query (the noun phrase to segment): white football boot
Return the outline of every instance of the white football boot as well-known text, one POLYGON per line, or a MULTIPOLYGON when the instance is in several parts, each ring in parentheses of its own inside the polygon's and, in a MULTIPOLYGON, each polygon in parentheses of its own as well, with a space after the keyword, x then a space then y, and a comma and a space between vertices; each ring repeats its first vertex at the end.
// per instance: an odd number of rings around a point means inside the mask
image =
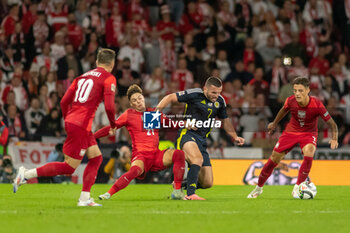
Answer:
POLYGON ((263 187, 259 187, 257 184, 256 186, 252 192, 246 197, 249 198, 256 198, 262 194, 263 192, 263 187))
POLYGON ((89 198, 87 201, 83 201, 79 199, 77 206, 91 206, 95 207, 96 206, 102 206, 101 204, 95 203, 93 198, 89 198))
POLYGON ((293 198, 298 199, 300 199, 299 192, 300 194, 299 189, 299 185, 295 184, 293 188, 292 194, 293 198))
POLYGON ((111 196, 107 191, 106 193, 99 195, 98 199, 99 197, 99 200, 107 200, 111 198, 111 196))
POLYGON ((13 182, 13 192, 16 193, 20 185, 24 184, 26 183, 26 179, 24 177, 24 173, 26 169, 22 166, 18 168, 17 174, 13 182))

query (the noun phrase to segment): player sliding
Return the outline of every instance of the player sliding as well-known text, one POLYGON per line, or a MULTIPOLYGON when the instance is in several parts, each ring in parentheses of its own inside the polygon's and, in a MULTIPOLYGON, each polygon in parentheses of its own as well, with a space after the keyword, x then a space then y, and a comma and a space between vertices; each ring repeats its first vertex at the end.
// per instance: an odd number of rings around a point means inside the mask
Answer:
MULTIPOLYGON (((185 163, 184 151, 171 149, 161 151, 158 149, 159 143, 159 131, 155 129, 151 129, 147 130, 143 128, 143 115, 145 111, 151 111, 151 109, 146 109, 144 97, 141 88, 135 84, 128 88, 127 94, 131 108, 125 111, 115 122, 117 128, 126 127, 132 139, 132 161, 130 170, 121 176, 114 184, 109 191, 99 196, 100 201, 110 199, 112 195, 128 186, 131 181, 136 178, 143 179, 148 171, 159 171, 165 169, 173 164, 174 184, 174 189, 171 195, 171 199, 184 199, 184 195, 181 190, 181 185, 184 173, 185 163)), ((101 129, 95 133, 95 137, 98 138, 109 135, 108 134, 110 127, 108 126, 101 129)), ((158 117, 162 114, 158 112, 153 115, 158 117)))
POLYGON ((114 119, 115 113, 115 107, 114 102, 116 86, 116 79, 111 73, 115 63, 115 51, 108 49, 101 49, 98 54, 96 63, 97 68, 86 73, 75 79, 61 100, 61 106, 62 112, 65 122, 65 127, 67 135, 63 148, 63 152, 65 156, 65 162, 52 162, 38 168, 28 170, 23 167, 19 168, 18 173, 13 184, 13 191, 17 192, 19 186, 23 184, 29 179, 37 177, 42 177, 72 174, 78 166, 86 153, 89 160, 83 175, 83 185, 81 194, 78 202, 78 206, 101 206, 90 199, 90 190, 95 181, 98 170, 102 160, 101 152, 91 131, 92 122, 97 108, 101 101, 104 100, 106 110, 111 127, 111 134, 115 133, 115 123, 114 119))
POLYGON ((304 159, 300 168, 299 169, 298 178, 291 195, 295 198, 299 198, 298 192, 299 186, 308 177, 312 164, 313 157, 316 150, 317 138, 317 124, 319 115, 328 124, 332 131, 332 138, 329 142, 331 149, 336 149, 338 146, 338 131, 337 126, 322 103, 317 98, 309 96, 309 79, 302 77, 296 77, 293 82, 293 89, 294 95, 287 98, 284 105, 277 115, 274 121, 268 125, 268 130, 270 134, 274 131, 278 123, 286 116, 288 112, 291 112, 291 119, 282 134, 275 146, 271 156, 263 168, 259 176, 258 184, 252 192, 248 196, 248 198, 255 198, 262 194, 263 190, 263 185, 270 176, 273 170, 285 155, 287 153, 297 144, 299 144, 304 156, 304 159))
MULTIPOLYGON (((222 83, 220 79, 216 77, 209 77, 206 81, 205 85, 203 89, 197 88, 187 90, 165 96, 158 105, 157 108, 161 110, 168 106, 171 103, 175 103, 182 102, 186 103, 185 115, 190 120, 194 119, 198 121, 204 122, 208 120, 213 121, 217 117, 223 120, 223 128, 233 139, 239 145, 244 145, 244 138, 238 137, 226 113, 226 102, 220 94, 222 90, 222 83)), ((196 194, 195 195, 198 180, 202 188, 210 188, 213 184, 213 174, 210 160, 208 152, 206 150, 207 146, 206 139, 209 135, 212 129, 211 124, 209 127, 193 128, 189 130, 186 128, 180 129, 177 141, 177 149, 181 149, 185 152, 186 160, 190 165, 187 177, 187 194, 185 198, 189 200, 206 200, 196 194)))

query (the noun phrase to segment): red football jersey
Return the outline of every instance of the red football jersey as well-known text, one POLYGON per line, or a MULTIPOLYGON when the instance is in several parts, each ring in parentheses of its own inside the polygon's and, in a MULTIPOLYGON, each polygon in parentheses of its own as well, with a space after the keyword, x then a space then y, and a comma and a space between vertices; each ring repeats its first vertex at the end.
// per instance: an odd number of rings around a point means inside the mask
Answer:
POLYGON ((328 121, 331 117, 327 110, 321 101, 314 97, 310 96, 310 100, 307 106, 303 107, 300 107, 296 100, 294 95, 287 98, 283 108, 291 112, 291 118, 285 129, 286 132, 296 134, 312 133, 313 135, 317 136, 318 132, 317 126, 318 122, 318 117, 321 116, 324 121, 328 121))
MULTIPOLYGON (((116 121, 116 125, 118 129, 125 126, 129 132, 132 140, 132 148, 133 154, 137 152, 144 151, 153 151, 158 149, 159 143, 159 129, 148 130, 143 128, 143 112, 139 112, 134 109, 127 109, 116 121)), ((152 111, 152 109, 147 109, 147 111, 152 111)))
POLYGON ((106 112, 112 127, 115 128, 115 107, 114 102, 116 86, 116 80, 114 76, 101 67, 99 67, 86 73, 75 79, 63 97, 61 103, 62 113, 65 121, 74 124, 90 131, 93 120, 97 109, 102 100, 104 100, 106 112))

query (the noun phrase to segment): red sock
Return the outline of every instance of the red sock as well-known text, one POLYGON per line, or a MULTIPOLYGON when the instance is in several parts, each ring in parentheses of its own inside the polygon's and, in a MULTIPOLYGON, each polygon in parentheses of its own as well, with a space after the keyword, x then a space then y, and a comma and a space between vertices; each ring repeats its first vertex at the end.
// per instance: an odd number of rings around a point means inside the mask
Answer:
POLYGON ((278 164, 274 162, 273 162, 270 158, 264 166, 259 176, 258 185, 260 187, 262 187, 266 181, 270 176, 272 174, 273 170, 278 164))
POLYGON ((103 160, 102 155, 100 155, 89 160, 88 163, 84 171, 83 178, 83 186, 82 191, 86 192, 90 192, 92 186, 95 182, 98 171, 99 168, 103 160))
POLYGON ((132 166, 129 171, 122 175, 113 185, 108 192, 111 196, 112 195, 128 186, 128 185, 131 181, 137 177, 142 173, 142 169, 140 167, 136 166, 132 166))
POLYGON ((69 175, 73 173, 74 173, 75 169, 73 168, 65 162, 50 162, 38 168, 37 169, 37 173, 38 177, 48 177, 60 175, 69 175))
POLYGON ((174 151, 172 159, 173 163, 173 167, 174 181, 175 189, 181 189, 181 184, 182 182, 185 169, 185 156, 183 151, 181 150, 175 150, 175 153, 174 151))
POLYGON ((312 165, 313 157, 310 157, 304 156, 304 158, 300 168, 299 169, 298 178, 296 184, 298 185, 303 182, 305 181, 308 176, 312 165))

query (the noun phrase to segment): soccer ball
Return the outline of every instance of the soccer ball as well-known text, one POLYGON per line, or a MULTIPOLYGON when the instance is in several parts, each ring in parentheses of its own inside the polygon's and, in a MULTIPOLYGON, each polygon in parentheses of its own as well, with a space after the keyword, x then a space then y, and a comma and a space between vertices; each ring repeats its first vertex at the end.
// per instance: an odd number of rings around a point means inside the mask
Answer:
POLYGON ((299 185, 299 195, 300 199, 312 199, 316 197, 317 191, 316 187, 314 183, 307 181, 305 181, 299 185))

